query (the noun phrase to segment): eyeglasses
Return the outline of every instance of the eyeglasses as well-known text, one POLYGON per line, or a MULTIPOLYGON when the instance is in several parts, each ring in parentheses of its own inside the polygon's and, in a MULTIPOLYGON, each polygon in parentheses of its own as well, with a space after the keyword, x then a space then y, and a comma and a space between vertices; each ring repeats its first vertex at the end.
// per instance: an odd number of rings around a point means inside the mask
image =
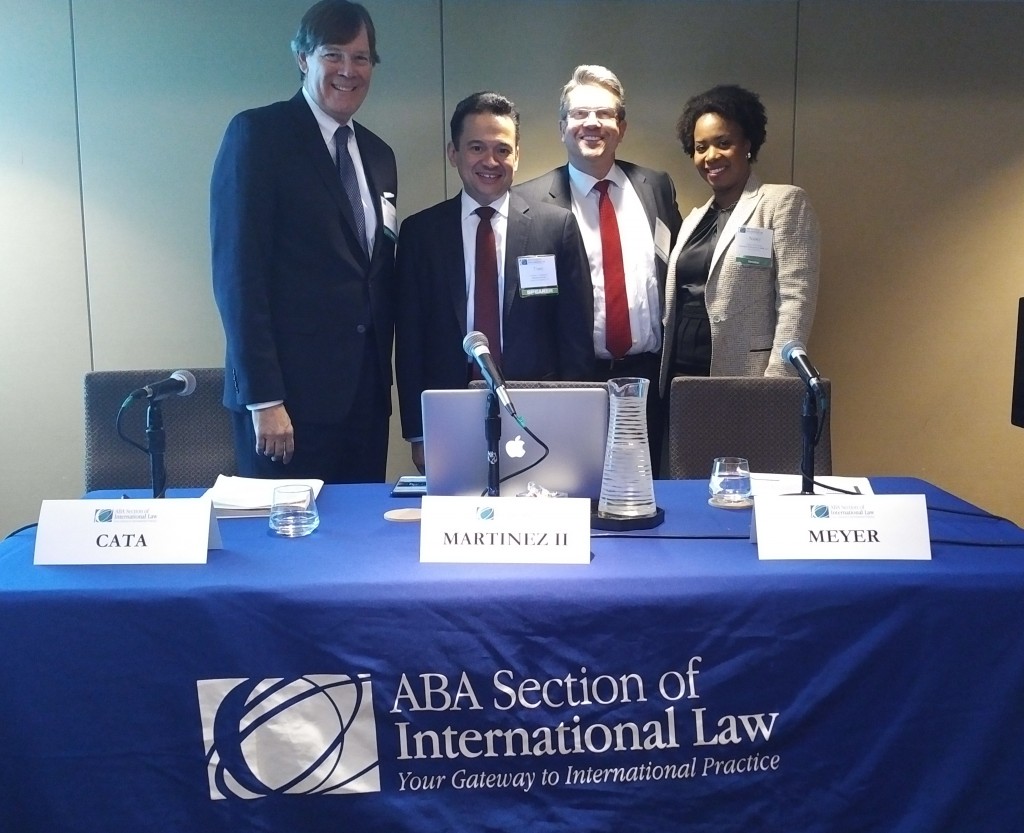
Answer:
POLYGON ((600 122, 616 122, 619 118, 619 110, 612 108, 598 108, 600 109, 578 107, 568 111, 567 115, 569 120, 576 122, 585 122, 592 115, 600 122))

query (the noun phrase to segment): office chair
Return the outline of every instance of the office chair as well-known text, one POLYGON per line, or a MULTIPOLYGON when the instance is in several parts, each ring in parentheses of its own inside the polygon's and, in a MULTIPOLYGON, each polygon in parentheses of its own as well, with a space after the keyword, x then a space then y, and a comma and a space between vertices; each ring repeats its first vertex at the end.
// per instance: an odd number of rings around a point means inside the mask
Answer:
MULTIPOLYGON (((805 386, 799 377, 751 377, 677 377, 671 381, 669 407, 668 476, 673 479, 709 478, 714 458, 720 456, 747 457, 752 471, 799 474, 802 454, 801 417, 805 386)), ((830 407, 815 454, 815 475, 832 474, 830 407)), ((822 379, 826 395, 831 401, 831 381, 822 379)))
MULTIPOLYGON (((168 487, 211 487, 219 474, 235 474, 234 444, 230 414, 222 404, 224 372, 222 368, 199 368, 192 371, 196 379, 196 388, 190 396, 173 396, 161 401, 166 442, 165 461, 168 487)), ((168 377, 172 371, 157 369, 88 372, 84 380, 85 426, 85 490, 147 488, 151 485, 150 456, 118 437, 115 422, 120 405, 132 391, 168 377)), ((144 399, 129 405, 122 419, 122 431, 144 447, 148 444, 145 432, 147 404, 144 399)))

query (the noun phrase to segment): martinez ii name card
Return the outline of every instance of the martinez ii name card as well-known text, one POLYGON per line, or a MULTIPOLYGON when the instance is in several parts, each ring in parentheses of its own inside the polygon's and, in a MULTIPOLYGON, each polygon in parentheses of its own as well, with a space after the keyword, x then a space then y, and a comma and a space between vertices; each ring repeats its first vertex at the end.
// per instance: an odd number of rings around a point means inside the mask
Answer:
POLYGON ((590 500, 583 498, 476 497, 428 496, 422 498, 420 562, 590 564, 590 500))

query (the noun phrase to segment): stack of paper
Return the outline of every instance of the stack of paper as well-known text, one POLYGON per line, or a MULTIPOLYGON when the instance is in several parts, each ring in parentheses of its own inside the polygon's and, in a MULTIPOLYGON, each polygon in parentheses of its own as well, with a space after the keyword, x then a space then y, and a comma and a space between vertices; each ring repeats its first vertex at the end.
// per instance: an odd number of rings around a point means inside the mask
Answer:
MULTIPOLYGON (((750 473, 753 496, 767 495, 800 494, 803 479, 801 475, 770 473, 750 473)), ((867 477, 854 477, 823 475, 814 477, 814 493, 823 495, 847 493, 854 494, 873 494, 870 482, 867 477)))
POLYGON ((318 496, 324 482, 318 479, 276 480, 219 475, 213 487, 208 490, 205 496, 212 500, 215 513, 218 518, 269 516, 274 488, 284 485, 307 485, 313 488, 314 497, 318 496))

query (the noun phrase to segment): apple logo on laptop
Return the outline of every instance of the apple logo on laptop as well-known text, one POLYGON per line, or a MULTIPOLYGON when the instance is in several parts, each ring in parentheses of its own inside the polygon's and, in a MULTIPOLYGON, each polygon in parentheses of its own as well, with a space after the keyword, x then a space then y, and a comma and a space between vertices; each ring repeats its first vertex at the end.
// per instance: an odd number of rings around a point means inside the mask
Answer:
POLYGON ((514 439, 507 442, 505 448, 507 455, 511 458, 520 458, 526 455, 525 444, 521 439, 521 435, 517 435, 514 439))

